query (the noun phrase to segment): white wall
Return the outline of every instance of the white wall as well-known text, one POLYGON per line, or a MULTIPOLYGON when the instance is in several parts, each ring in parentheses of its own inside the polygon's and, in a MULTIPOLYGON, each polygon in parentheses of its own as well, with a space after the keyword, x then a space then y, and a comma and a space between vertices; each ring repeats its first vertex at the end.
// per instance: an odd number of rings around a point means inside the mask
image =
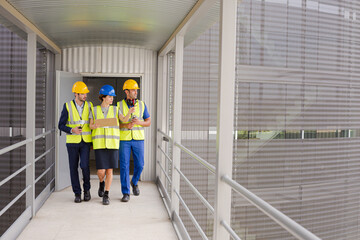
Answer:
POLYGON ((155 159, 156 141, 156 113, 157 65, 157 52, 145 49, 105 45, 103 46, 77 47, 62 49, 62 70, 75 73, 89 74, 89 73, 100 76, 108 74, 126 76, 126 74, 137 75, 142 75, 141 92, 142 99, 147 105, 152 120, 152 124, 150 128, 146 128, 145 133, 146 138, 145 143, 145 165, 141 179, 146 181, 155 180, 155 175, 156 163, 155 159))

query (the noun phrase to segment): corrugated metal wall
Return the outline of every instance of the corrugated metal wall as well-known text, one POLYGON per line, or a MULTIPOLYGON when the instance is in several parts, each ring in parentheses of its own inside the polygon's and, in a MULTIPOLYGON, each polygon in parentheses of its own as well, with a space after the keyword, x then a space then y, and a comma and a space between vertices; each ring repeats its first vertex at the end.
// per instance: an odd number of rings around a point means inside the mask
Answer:
POLYGON ((88 47, 81 47, 67 48, 62 50, 62 70, 75 73, 83 73, 104 74, 118 74, 123 76, 127 74, 138 74, 143 76, 141 84, 141 92, 142 100, 145 101, 152 119, 152 124, 150 128, 146 128, 145 132, 146 136, 145 145, 145 165, 142 176, 142 180, 155 180, 155 164, 156 110, 156 88, 157 80, 156 76, 157 66, 157 52, 150 50, 135 48, 115 46, 92 46, 88 47))

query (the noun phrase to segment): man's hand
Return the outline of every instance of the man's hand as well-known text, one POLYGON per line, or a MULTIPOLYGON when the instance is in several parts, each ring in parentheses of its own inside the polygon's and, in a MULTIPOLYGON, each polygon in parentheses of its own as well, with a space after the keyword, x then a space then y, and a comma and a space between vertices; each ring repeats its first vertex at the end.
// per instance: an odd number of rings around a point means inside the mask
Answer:
POLYGON ((131 124, 135 125, 139 125, 141 121, 137 118, 135 117, 134 117, 131 122, 131 124))
POLYGON ((82 130, 79 126, 77 127, 76 127, 72 129, 72 133, 77 134, 81 134, 82 130))
POLYGON ((135 107, 131 107, 129 110, 130 113, 134 113, 135 111, 135 107))
POLYGON ((128 123, 127 126, 128 129, 132 129, 135 124, 131 122, 132 123, 128 123))

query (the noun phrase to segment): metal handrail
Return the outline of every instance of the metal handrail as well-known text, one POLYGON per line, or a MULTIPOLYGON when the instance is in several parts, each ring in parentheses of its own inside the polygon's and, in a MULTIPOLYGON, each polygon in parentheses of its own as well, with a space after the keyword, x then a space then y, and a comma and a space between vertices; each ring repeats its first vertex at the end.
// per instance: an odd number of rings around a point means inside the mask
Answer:
POLYGON ((299 239, 306 240, 320 240, 320 238, 315 235, 290 218, 263 200, 253 193, 248 190, 232 179, 227 176, 228 175, 223 175, 220 179, 229 185, 244 198, 249 202, 260 210, 272 219, 290 233, 294 236, 299 239))
POLYGON ((174 167, 178 172, 180 175, 185 181, 188 185, 193 191, 201 201, 208 209, 213 215, 214 213, 214 209, 211 205, 202 195, 188 179, 177 167, 174 167))
POLYGON ((180 195, 175 189, 174 191, 178 197, 185 210, 193 223, 197 229, 199 233, 203 239, 208 240, 207 236, 206 235, 203 231, 201 227, 194 216, 193 215, 190 210, 187 206, 185 202, 180 195))
POLYGON ((21 172, 31 165, 31 163, 29 163, 27 164, 21 168, 17 170, 17 171, 10 175, 6 178, 1 181, 0 183, 0 187, 7 182, 16 176, 21 172))
POLYGON ((0 211, 0 216, 2 216, 2 214, 8 210, 14 203, 28 191, 31 187, 31 185, 28 185, 22 192, 17 195, 17 197, 16 197, 8 204, 0 211))
POLYGON ((49 173, 49 170, 56 164, 54 163, 48 167, 46 171, 44 171, 39 177, 38 175, 38 179, 37 177, 34 183, 35 185, 48 171, 49 173))
POLYGON ((236 233, 225 221, 221 220, 220 223, 228 232, 231 236, 233 239, 237 240, 241 240, 241 239, 236 233))
POLYGON ((50 152, 52 149, 55 149, 55 146, 52 147, 39 156, 34 160, 34 164, 35 163, 50 152))
POLYGON ((162 166, 160 162, 161 161, 157 161, 157 162, 159 165, 164 174, 168 180, 171 185, 172 182, 170 178, 163 167, 162 166))
POLYGON ((55 131, 55 128, 54 128, 50 130, 41 134, 36 136, 35 139, 35 141, 49 134, 54 131, 55 131))
MULTIPOLYGON (((286 230, 295 237, 299 239, 308 240, 321 240, 318 237, 287 216, 239 184, 235 181, 230 178, 226 175, 221 177, 222 182, 223 181, 233 188, 236 191, 240 194, 248 201, 272 219, 286 230)), ((184 146, 174 141, 174 145, 178 147, 189 155, 194 159, 204 166, 211 172, 215 174, 216 172, 216 168, 184 146)), ((200 234, 204 239, 208 239, 204 233, 178 192, 175 189, 175 192, 184 208, 200 234)), ((214 214, 214 210, 212 207, 207 201, 197 190, 179 169, 176 166, 174 167, 188 184, 193 191, 208 208, 214 214)), ((220 223, 229 233, 233 238, 237 240, 241 240, 232 228, 225 222, 221 221, 220 223)), ((171 140, 173 139, 159 129, 157 130, 171 140)), ((170 160, 171 160, 159 145, 158 147, 165 155, 170 160)))
POLYGON ((165 188, 165 187, 160 179, 159 180, 160 185, 161 184, 164 189, 164 192, 161 191, 161 194, 165 194, 165 197, 169 200, 171 201, 171 199, 165 188))
POLYGON ((172 160, 168 155, 160 146, 159 144, 158 147, 160 150, 170 162, 171 164, 172 162, 172 160))
POLYGON ((167 201, 171 201, 171 199, 166 190, 163 184, 159 178, 158 184, 161 184, 161 186, 157 185, 160 195, 164 203, 164 204, 169 216, 171 216, 171 209, 170 209, 168 204, 167 201))
POLYGON ((2 155, 17 148, 21 147, 26 144, 32 141, 32 138, 27 138, 29 139, 26 139, 22 141, 12 145, 4 148, 0 150, 0 155, 2 155))
POLYGON ((166 137, 172 142, 173 142, 173 140, 169 135, 162 131, 163 130, 158 129, 158 132, 165 136, 166 137))
MULTIPOLYGON (((188 154, 189 155, 194 159, 198 161, 198 162, 204 166, 211 172, 212 172, 214 175, 216 171, 214 166, 210 164, 202 158, 188 149, 184 146, 179 143, 175 142, 174 145, 178 147, 188 154)), ((159 129, 158 128, 158 132, 159 132, 168 138, 172 141, 173 141, 173 139, 165 133, 159 129)), ((162 150, 161 147, 160 149, 162 150)))
POLYGON ((184 146, 180 144, 175 142, 175 145, 181 149, 189 155, 194 159, 198 161, 198 162, 204 166, 211 172, 214 174, 216 173, 216 170, 214 166, 210 164, 199 156, 188 149, 184 146))

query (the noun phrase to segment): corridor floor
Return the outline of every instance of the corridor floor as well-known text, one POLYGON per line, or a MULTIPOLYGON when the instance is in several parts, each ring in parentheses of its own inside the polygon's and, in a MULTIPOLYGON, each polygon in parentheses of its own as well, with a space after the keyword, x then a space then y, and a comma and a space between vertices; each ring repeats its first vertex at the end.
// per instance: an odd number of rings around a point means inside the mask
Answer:
POLYGON ((120 191, 120 184, 119 179, 114 179, 110 192, 110 205, 106 206, 102 205, 101 198, 97 196, 98 181, 91 179, 91 194, 92 198, 89 202, 73 203, 74 197, 70 187, 58 192, 53 192, 49 198, 30 222, 18 238, 20 240, 66 240, 68 239, 85 240, 99 239, 103 240, 118 239, 155 240, 178 240, 155 183, 151 182, 139 182, 139 185, 141 193, 139 197, 131 194, 129 203, 124 203, 120 201, 122 195, 120 191))

